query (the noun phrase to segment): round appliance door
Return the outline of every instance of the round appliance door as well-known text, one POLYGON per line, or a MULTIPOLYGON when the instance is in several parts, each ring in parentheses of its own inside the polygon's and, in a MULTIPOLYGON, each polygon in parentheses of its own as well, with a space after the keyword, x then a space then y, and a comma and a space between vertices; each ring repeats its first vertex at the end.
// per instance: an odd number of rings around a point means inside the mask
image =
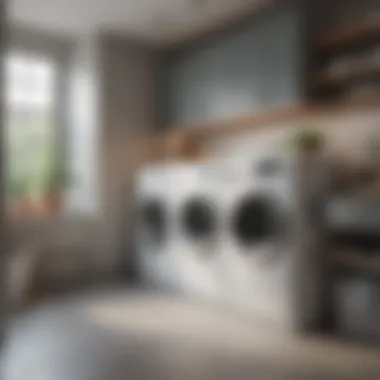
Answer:
POLYGON ((258 195, 257 194, 244 196, 237 202, 232 213, 231 226, 232 233, 237 242, 241 245, 247 248, 261 243, 272 241, 278 237, 279 233, 279 219, 272 199, 264 195, 258 195))
POLYGON ((143 202, 140 208, 140 226, 145 235, 153 243, 159 245, 163 244, 166 238, 167 233, 168 229, 168 224, 167 211, 164 203, 159 199, 153 198, 155 199, 148 199, 143 202))
POLYGON ((188 199, 183 205, 182 207, 180 219, 183 231, 186 237, 194 241, 205 240, 214 236, 217 230, 217 213, 215 205, 210 199, 201 196, 197 196, 188 199))

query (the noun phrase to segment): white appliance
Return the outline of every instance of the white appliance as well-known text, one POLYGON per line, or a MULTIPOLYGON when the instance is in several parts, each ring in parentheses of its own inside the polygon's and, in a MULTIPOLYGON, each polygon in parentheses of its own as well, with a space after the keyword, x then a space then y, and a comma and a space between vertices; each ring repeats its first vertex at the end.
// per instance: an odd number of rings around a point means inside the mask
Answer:
POLYGON ((169 207, 172 211, 173 219, 173 243, 174 257, 173 262, 177 269, 178 279, 176 285, 178 292, 184 295, 192 296, 210 300, 217 298, 221 291, 221 285, 218 278, 216 264, 216 254, 219 218, 217 213, 218 209, 214 201, 214 191, 213 182, 208 175, 209 164, 178 164, 171 174, 172 183, 169 190, 169 207))
POLYGON ((206 165, 172 163, 156 168, 148 168, 141 171, 138 176, 138 183, 137 194, 139 201, 139 220, 137 252, 139 265, 143 281, 156 287, 173 290, 183 295, 195 296, 209 299, 214 298, 220 291, 220 285, 217 281, 214 265, 215 256, 213 252, 216 243, 217 223, 216 207, 212 200, 213 191, 207 176, 203 173, 206 165))
POLYGON ((222 279, 224 286, 224 301, 230 306, 244 312, 288 326, 294 322, 294 314, 292 281, 295 259, 292 237, 292 220, 295 212, 294 183, 295 166, 292 156, 284 151, 278 152, 262 151, 258 153, 234 158, 229 157, 228 162, 222 160, 220 164, 225 177, 224 186, 220 187, 218 198, 222 213, 223 225, 219 240, 219 250, 223 264, 222 279))
POLYGON ((275 153, 266 151, 218 160, 212 164, 173 164, 153 169, 145 169, 139 176, 139 194, 140 204, 161 204, 152 207, 151 215, 142 219, 139 237, 140 249, 139 255, 143 278, 159 287, 170 288, 180 294, 215 301, 258 318, 270 320, 288 327, 294 323, 296 319, 293 296, 294 286, 292 282, 295 269, 295 250, 292 230, 295 211, 295 165, 291 155, 280 150, 275 153))
POLYGON ((161 288, 173 288, 175 283, 175 273, 171 265, 172 260, 172 219, 169 208, 168 190, 169 171, 165 164, 161 166, 152 166, 141 169, 136 176, 137 221, 136 226, 136 255, 139 274, 142 281, 149 286, 161 288))

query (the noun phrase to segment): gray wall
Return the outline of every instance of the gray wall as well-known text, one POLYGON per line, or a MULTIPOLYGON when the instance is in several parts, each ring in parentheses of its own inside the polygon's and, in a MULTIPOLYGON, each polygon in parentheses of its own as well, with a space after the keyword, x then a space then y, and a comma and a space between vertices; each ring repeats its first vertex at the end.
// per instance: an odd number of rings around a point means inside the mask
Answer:
MULTIPOLYGON (((4 134, 4 120, 3 105, 0 108, 0 241, 2 242, 0 248, 0 349, 2 349, 4 330, 8 310, 6 310, 8 301, 6 297, 5 287, 6 283, 6 276, 7 274, 5 270, 9 252, 8 241, 9 239, 6 222, 5 207, 5 194, 4 171, 5 167, 4 162, 4 134)), ((0 2, 0 56, 2 60, 4 60, 5 52, 5 37, 7 24, 6 19, 4 1, 0 2)), ((4 76, 0 76, 0 85, 3 89, 4 80, 4 76)))
POLYGON ((101 177, 106 187, 103 197, 103 202, 112 209, 113 207, 120 208, 119 198, 122 194, 122 188, 129 179, 130 171, 134 171, 135 161, 132 152, 137 139, 151 132, 155 123, 155 51, 151 48, 142 46, 117 35, 108 34, 103 36, 100 41, 100 60, 99 64, 101 93, 100 100, 101 128, 99 137, 101 142, 101 163, 103 167, 101 177))
POLYGON ((101 119, 99 135, 100 147, 100 182, 102 186, 101 201, 104 212, 104 230, 107 236, 105 249, 109 252, 107 256, 111 265, 117 263, 123 253, 124 247, 129 244, 132 231, 130 227, 133 222, 130 218, 133 201, 134 174, 144 160, 144 152, 139 143, 140 139, 151 134, 155 123, 155 92, 156 54, 155 50, 147 46, 143 46, 118 35, 107 34, 100 37, 99 47, 100 99, 99 99, 101 119))
POLYGON ((302 61, 301 14, 296 8, 283 10, 254 19, 239 30, 232 31, 228 36, 221 37, 205 45, 196 46, 165 62, 162 73, 161 83, 162 89, 160 93, 161 103, 161 123, 166 124, 190 124, 250 113, 256 108, 293 104, 298 102, 302 96, 301 82, 302 78, 302 61))

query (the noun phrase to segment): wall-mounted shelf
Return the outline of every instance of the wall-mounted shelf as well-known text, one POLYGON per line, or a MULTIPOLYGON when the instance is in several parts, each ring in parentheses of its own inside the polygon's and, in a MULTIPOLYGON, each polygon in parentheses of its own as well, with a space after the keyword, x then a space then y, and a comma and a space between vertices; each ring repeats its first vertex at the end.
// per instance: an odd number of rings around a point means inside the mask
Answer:
MULTIPOLYGON (((204 124, 173 126, 172 130, 180 130, 189 137, 194 136, 201 143, 213 140, 224 136, 243 132, 260 130, 264 128, 277 128, 279 123, 290 126, 314 124, 318 120, 342 115, 353 112, 356 113, 377 111, 380 106, 380 96, 366 96, 356 100, 313 103, 296 106, 272 108, 248 115, 237 117, 218 120, 204 124)), ((172 134, 174 132, 169 132, 168 135, 172 134)))
POLYGON ((356 249, 356 253, 351 252, 347 249, 342 249, 335 251, 331 256, 329 262, 336 267, 344 268, 362 272, 362 273, 375 275, 380 276, 380 258, 378 254, 376 257, 369 257, 365 254, 357 250, 356 249))
POLYGON ((357 45, 380 39, 380 22, 372 22, 374 23, 359 24, 352 26, 348 26, 340 28, 336 30, 332 30, 322 37, 317 40, 315 44, 316 50, 322 53, 329 52, 339 49, 357 45))
POLYGON ((377 65, 369 65, 365 67, 356 67, 337 75, 329 75, 323 74, 318 76, 314 84, 316 89, 325 89, 351 85, 365 81, 370 80, 380 80, 380 64, 377 65))
MULTIPOLYGON (((368 20, 368 16, 359 15, 357 21, 346 22, 344 26, 332 27, 324 31, 314 30, 319 35, 311 37, 312 45, 310 61, 309 93, 311 101, 334 102, 351 98, 361 97, 364 93, 369 96, 380 94, 380 20, 368 20)), ((339 23, 340 17, 337 13, 335 25, 339 23)), ((335 23, 330 20, 331 26, 335 23)))

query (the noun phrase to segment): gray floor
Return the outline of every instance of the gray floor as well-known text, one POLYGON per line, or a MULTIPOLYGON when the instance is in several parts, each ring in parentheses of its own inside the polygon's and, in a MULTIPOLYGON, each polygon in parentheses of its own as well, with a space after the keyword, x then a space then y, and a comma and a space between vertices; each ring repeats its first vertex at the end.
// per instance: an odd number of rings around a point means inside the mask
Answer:
POLYGON ((15 319, 7 331, 6 342, 1 359, 1 380, 62 380, 181 379, 253 379, 268 380, 287 379, 291 380, 304 379, 380 379, 380 352, 376 350, 344 346, 336 343, 319 340, 302 340, 290 334, 258 321, 249 321, 214 310, 210 307, 172 298, 141 294, 133 294, 122 291, 113 291, 88 295, 56 304, 46 305, 15 319))

